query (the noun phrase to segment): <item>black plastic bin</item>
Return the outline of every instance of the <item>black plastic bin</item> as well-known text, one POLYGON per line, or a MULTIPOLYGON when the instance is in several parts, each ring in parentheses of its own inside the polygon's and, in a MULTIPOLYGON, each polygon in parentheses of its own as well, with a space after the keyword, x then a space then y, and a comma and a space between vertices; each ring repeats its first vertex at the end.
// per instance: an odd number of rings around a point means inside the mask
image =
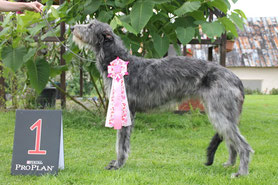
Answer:
POLYGON ((48 87, 44 89, 38 97, 37 100, 38 107, 42 109, 47 108, 51 108, 55 107, 56 103, 56 101, 57 89, 54 87, 48 87))

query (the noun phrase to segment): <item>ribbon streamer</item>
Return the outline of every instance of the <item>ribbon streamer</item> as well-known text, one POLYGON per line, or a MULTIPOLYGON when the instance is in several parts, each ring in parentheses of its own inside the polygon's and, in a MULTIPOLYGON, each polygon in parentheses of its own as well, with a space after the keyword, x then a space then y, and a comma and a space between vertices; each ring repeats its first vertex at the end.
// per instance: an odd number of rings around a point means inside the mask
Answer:
POLYGON ((108 127, 114 127, 114 129, 121 129, 123 125, 124 126, 129 126, 131 125, 131 121, 129 108, 126 94, 126 90, 124 80, 124 75, 128 75, 127 68, 128 62, 126 62, 117 57, 116 59, 112 61, 108 67, 108 77, 110 77, 113 79, 112 84, 109 101, 108 109, 105 126, 108 127))

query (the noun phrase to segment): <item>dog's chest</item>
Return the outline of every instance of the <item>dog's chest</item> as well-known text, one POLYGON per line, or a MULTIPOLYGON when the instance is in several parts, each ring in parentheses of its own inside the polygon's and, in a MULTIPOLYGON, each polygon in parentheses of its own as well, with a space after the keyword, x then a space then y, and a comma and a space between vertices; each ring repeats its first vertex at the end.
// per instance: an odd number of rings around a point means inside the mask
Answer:
POLYGON ((107 74, 103 74, 103 77, 104 89, 106 93, 106 96, 109 97, 111 91, 112 83, 112 79, 107 77, 107 74))

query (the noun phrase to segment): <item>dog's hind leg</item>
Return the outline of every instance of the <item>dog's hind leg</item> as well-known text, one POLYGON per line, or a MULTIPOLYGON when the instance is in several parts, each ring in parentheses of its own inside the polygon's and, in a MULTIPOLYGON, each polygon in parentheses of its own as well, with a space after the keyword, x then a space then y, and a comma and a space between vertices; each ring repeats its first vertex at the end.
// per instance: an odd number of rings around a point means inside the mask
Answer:
POLYGON ((218 147, 223 140, 219 135, 217 132, 213 137, 207 149, 207 163, 206 161, 205 165, 209 166, 213 164, 215 153, 218 147))
POLYGON ((229 150, 229 155, 230 153, 229 159, 226 165, 232 165, 235 163, 237 154, 238 152, 240 159, 240 164, 238 172, 234 174, 232 174, 232 177, 237 177, 241 175, 246 175, 248 174, 249 154, 250 156, 250 152, 254 151, 252 149, 245 139, 240 133, 238 128, 236 124, 228 119, 227 120, 223 114, 221 116, 221 112, 217 112, 219 113, 215 114, 213 119, 211 119, 214 126, 219 134, 222 135, 226 142, 227 146, 229 150))
POLYGON ((236 177, 242 175, 247 175, 248 173, 249 155, 253 150, 244 138, 240 133, 238 127, 239 118, 241 110, 239 104, 242 104, 244 98, 238 93, 237 97, 234 91, 226 89, 223 91, 218 89, 205 95, 203 99, 207 110, 208 116, 218 134, 222 136, 226 142, 227 145, 230 152, 230 156, 227 164, 234 164, 236 159, 236 153, 238 153, 240 158, 240 162, 239 171, 231 176, 236 177))
POLYGON ((235 164, 237 156, 237 154, 236 150, 233 145, 229 144, 227 145, 229 152, 229 158, 227 162, 223 164, 224 167, 233 166, 235 164))
POLYGON ((119 130, 117 132, 116 150, 117 154, 117 160, 112 160, 106 167, 106 169, 110 170, 114 170, 118 169, 124 165, 128 157, 130 150, 130 138, 134 123, 134 116, 131 116, 132 121, 132 125, 127 127, 123 127, 119 130))
POLYGON ((254 153, 252 149, 245 139, 240 133, 237 127, 236 127, 234 132, 231 132, 226 135, 226 142, 231 144, 235 149, 237 153, 238 153, 240 158, 240 162, 239 169, 237 173, 232 174, 232 178, 237 177, 243 175, 247 175, 248 173, 248 167, 250 159, 250 152, 254 153))

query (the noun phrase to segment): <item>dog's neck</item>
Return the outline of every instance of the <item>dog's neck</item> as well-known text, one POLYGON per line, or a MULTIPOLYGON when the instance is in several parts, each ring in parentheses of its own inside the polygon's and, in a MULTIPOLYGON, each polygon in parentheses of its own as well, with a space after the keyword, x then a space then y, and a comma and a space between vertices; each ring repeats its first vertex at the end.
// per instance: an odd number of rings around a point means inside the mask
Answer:
MULTIPOLYGON (((117 43, 117 46, 119 47, 112 49, 114 50, 108 49, 102 49, 98 52, 97 53, 98 69, 99 69, 101 73, 107 73, 108 65, 114 60, 118 57, 125 61, 129 61, 129 60, 131 57, 130 53, 127 50, 121 43, 117 43)), ((115 46, 110 46, 113 47, 115 46)))

